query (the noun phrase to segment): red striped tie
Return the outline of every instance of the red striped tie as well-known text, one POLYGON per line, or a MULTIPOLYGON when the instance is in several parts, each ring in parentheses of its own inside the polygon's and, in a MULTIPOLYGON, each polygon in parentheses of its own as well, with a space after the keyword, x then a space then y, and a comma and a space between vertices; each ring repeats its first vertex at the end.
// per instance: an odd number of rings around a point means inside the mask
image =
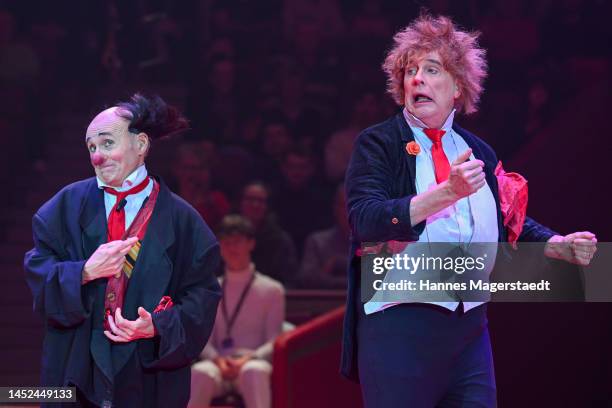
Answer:
POLYGON ((436 180, 438 184, 448 179, 450 172, 450 165, 447 157, 444 152, 441 139, 446 132, 440 129, 427 128, 423 131, 429 138, 432 141, 433 145, 431 150, 436 180))

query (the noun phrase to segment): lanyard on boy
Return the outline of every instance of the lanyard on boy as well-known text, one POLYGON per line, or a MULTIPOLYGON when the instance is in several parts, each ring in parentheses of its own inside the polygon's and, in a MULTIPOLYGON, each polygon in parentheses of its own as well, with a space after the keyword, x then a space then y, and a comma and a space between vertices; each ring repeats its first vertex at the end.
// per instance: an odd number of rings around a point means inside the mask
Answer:
POLYGON ((222 342, 222 347, 225 349, 229 349, 234 347, 234 341, 231 335, 231 331, 234 324, 245 299, 250 289, 255 278, 255 273, 253 272, 252 276, 243 290, 241 294, 237 304, 231 316, 229 318, 225 300, 226 284, 227 278, 223 279, 222 285, 222 289, 223 295, 221 299, 223 316, 226 323, 226 335, 222 342))

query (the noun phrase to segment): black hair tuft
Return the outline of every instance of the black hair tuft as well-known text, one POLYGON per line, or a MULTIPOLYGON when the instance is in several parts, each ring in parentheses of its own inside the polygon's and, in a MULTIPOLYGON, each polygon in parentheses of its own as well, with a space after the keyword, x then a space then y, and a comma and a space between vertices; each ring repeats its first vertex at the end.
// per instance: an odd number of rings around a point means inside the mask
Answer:
POLYGON ((130 101, 118 103, 118 115, 130 121, 129 130, 132 133, 145 133, 153 140, 172 136, 189 129, 189 122, 179 111, 176 107, 169 105, 158 95, 146 96, 140 93, 136 93, 131 97, 130 101))

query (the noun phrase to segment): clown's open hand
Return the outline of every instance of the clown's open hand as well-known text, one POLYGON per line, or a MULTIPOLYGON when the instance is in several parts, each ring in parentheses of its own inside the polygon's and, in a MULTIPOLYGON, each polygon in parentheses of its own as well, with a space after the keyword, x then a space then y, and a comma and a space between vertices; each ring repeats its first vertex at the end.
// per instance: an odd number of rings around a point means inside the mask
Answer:
POLYGON ((111 315, 108 316, 108 321, 112 331, 104 331, 104 334, 111 340, 115 342, 128 342, 142 338, 150 338, 155 336, 155 329, 152 321, 152 317, 150 313, 146 311, 143 307, 139 307, 138 312, 139 318, 133 321, 125 319, 121 314, 121 309, 117 307, 114 317, 111 315))

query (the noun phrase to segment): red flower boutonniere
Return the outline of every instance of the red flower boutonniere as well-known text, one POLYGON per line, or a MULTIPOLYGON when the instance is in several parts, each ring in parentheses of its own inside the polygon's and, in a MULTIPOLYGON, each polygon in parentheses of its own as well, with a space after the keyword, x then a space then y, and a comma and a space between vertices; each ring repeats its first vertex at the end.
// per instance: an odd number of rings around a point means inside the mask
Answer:
POLYGON ((406 150, 408 154, 417 156, 421 151, 421 149, 420 146, 414 141, 410 141, 406 146, 406 150))

